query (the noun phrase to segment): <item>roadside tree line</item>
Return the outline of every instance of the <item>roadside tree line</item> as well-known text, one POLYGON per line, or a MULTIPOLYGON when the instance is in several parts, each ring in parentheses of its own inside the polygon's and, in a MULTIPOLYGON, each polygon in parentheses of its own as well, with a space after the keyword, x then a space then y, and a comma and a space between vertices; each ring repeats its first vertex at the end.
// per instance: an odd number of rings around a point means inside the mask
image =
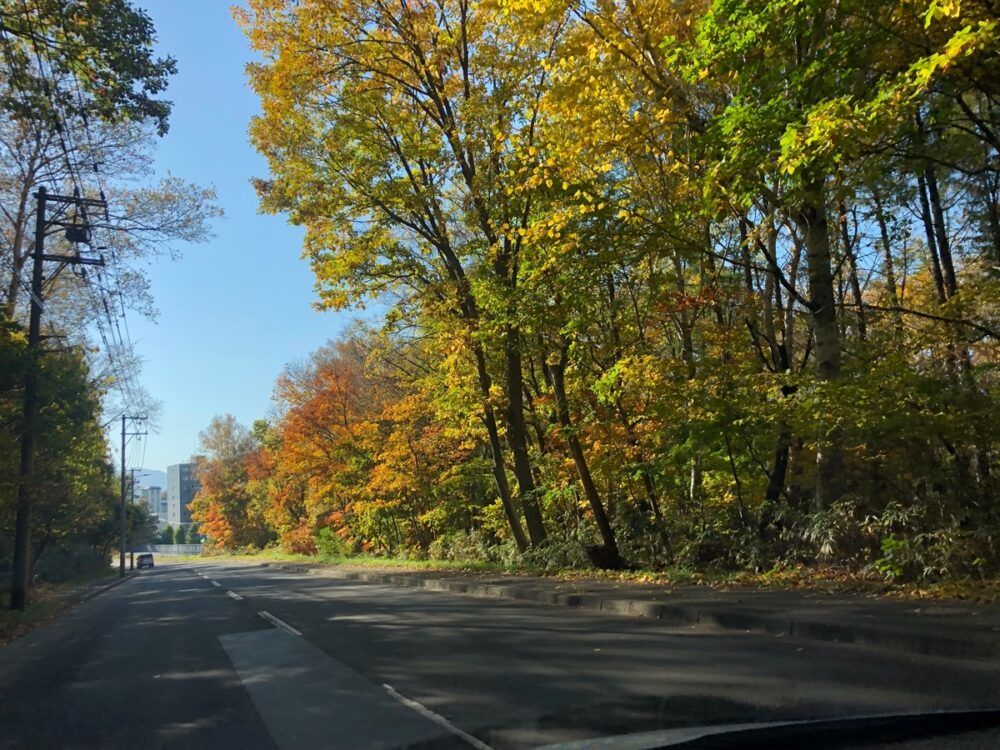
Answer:
POLYGON ((385 553, 529 557, 602 565, 768 567, 822 561, 873 569, 889 577, 995 576, 999 562, 997 355, 1000 249, 1000 90, 996 7, 978 2, 770 0, 734 1, 415 0, 407 3, 252 0, 237 15, 260 59, 247 69, 263 106, 250 131, 271 172, 256 182, 262 207, 302 225, 322 307, 343 309, 373 301, 386 310, 384 328, 346 336, 280 376, 273 418, 249 430, 224 419, 211 425, 197 511, 204 528, 221 546, 262 545, 276 538, 292 550, 312 551, 321 539, 385 553))
MULTIPOLYGON (((145 266, 154 257, 171 254, 172 242, 207 240, 210 219, 218 215, 213 191, 174 177, 153 180, 152 165, 156 136, 166 133, 171 104, 161 96, 176 66, 173 59, 154 54, 155 31, 148 16, 127 0, 0 0, 0 570, 9 575, 12 564, 19 484, 31 497, 29 565, 33 578, 62 579, 107 566, 110 550, 118 545, 120 484, 104 429, 117 416, 155 410, 155 404, 136 381, 141 365, 120 325, 126 309, 155 316, 155 304, 145 266), (61 195, 106 200, 109 211, 86 214, 70 200, 63 215, 50 206, 44 251, 47 256, 104 255, 105 266, 72 267, 46 259, 43 270, 41 346, 27 345, 38 189, 61 195), (21 461, 21 445, 27 429, 25 384, 31 371, 37 372, 39 413, 32 471, 26 473, 21 461), (66 237, 66 226, 77 227, 76 239, 66 237)), ((144 506, 129 502, 126 521, 128 542, 150 541, 157 528, 144 506)))

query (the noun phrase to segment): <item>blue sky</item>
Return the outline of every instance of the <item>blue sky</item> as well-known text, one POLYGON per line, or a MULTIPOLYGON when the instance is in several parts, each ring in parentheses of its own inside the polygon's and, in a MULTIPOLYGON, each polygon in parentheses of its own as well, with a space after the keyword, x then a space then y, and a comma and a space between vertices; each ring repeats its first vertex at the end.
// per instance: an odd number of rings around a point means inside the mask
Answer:
POLYGON ((214 223, 216 238, 207 244, 178 246, 184 257, 178 261, 162 260, 149 268, 160 319, 155 324, 130 314, 129 327, 138 352, 145 360, 141 382, 163 405, 158 433, 146 437, 144 467, 158 469, 185 460, 197 449, 198 434, 215 414, 230 413, 245 424, 268 413, 273 382, 286 362, 301 359, 349 326, 357 313, 314 312, 309 305, 315 298, 309 263, 300 259, 302 230, 288 225, 284 217, 260 215, 249 177, 266 175, 266 164, 248 143, 247 126, 259 103, 247 83, 242 69, 250 54, 247 43, 231 17, 228 0, 136 0, 153 18, 161 52, 175 56, 179 66, 166 97, 175 102, 168 135, 160 141, 156 163, 158 174, 169 172, 191 181, 215 187, 226 216, 214 223))

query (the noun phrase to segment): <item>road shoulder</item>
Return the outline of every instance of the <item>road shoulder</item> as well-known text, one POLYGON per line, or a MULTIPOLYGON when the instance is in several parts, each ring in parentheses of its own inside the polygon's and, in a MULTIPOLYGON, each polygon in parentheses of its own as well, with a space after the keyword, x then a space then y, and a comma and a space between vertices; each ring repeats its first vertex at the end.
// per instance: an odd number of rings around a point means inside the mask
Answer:
POLYGON ((917 602, 815 592, 746 590, 720 591, 701 586, 672 587, 520 576, 444 574, 434 571, 380 572, 337 565, 267 562, 264 567, 361 582, 411 587, 476 597, 522 601, 634 617, 654 619, 684 625, 766 633, 776 636, 872 646, 920 655, 962 659, 1000 660, 1000 604, 933 601, 917 602))

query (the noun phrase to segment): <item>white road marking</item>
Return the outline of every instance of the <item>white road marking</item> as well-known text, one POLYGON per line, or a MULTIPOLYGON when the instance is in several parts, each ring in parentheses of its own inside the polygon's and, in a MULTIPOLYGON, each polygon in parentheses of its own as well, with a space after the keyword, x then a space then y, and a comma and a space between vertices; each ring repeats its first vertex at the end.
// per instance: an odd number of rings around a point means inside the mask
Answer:
POLYGON ((401 695, 390 685, 383 683, 382 687, 387 691, 389 695, 404 705, 437 724, 464 741, 477 750, 493 750, 490 746, 456 726, 447 719, 418 702, 401 695))
POLYGON ((221 587, 221 584, 214 580, 211 580, 212 585, 216 586, 217 587, 221 587))
POLYGON ((179 590, 178 593, 197 592, 205 589, 197 588, 187 588, 185 589, 179 590))
POLYGON ((377 683, 372 682, 311 644, 305 637, 292 637, 275 626, 248 632, 222 635, 218 639, 276 745, 276 750, 302 750, 306 748, 329 748, 333 750, 354 750, 358 748, 397 748, 427 746, 451 735, 440 726, 395 700, 377 683), (330 735, 330 726, 338 728, 335 738, 330 735))
POLYGON ((302 636, 301 632, 266 611, 259 611, 258 615, 284 631, 296 636, 302 636))
POLYGON ((231 591, 226 590, 226 594, 235 600, 239 601, 243 601, 243 597, 231 591))

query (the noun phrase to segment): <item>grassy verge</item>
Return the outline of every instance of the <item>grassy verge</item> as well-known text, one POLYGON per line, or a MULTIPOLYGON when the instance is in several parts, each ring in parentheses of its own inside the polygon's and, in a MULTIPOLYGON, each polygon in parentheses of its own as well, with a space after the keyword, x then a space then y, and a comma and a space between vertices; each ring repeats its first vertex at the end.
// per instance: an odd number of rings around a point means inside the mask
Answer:
POLYGON ((401 571, 416 571, 421 570, 490 573, 509 575, 542 575, 545 571, 526 568, 514 569, 497 563, 436 560, 421 560, 409 558, 388 558, 362 555, 330 558, 317 555, 309 555, 288 553, 273 549, 268 549, 251 553, 219 553, 213 552, 196 556, 171 556, 165 559, 172 561, 201 561, 220 560, 236 562, 284 562, 316 565, 320 564, 359 568, 368 568, 401 571))
POLYGON ((113 581, 118 572, 110 569, 97 571, 76 577, 64 582, 35 584, 31 589, 28 607, 23 611, 10 610, 10 596, 9 591, 0 592, 0 647, 30 632, 41 625, 55 618, 78 602, 88 590, 101 583, 113 581))
POLYGON ((283 562, 402 572, 436 571, 446 574, 526 576, 543 576, 580 582, 593 581, 664 587, 699 585, 721 589, 793 590, 908 599, 966 600, 991 603, 1000 602, 1000 580, 961 580, 930 583, 895 583, 847 569, 829 567, 815 568, 805 567, 785 568, 762 572, 730 571, 707 572, 676 569, 661 571, 603 571, 595 569, 567 569, 555 570, 523 565, 518 567, 482 561, 473 562, 356 556, 333 558, 286 553, 279 550, 270 549, 250 554, 219 554, 188 558, 192 560, 214 559, 253 562, 283 562))

